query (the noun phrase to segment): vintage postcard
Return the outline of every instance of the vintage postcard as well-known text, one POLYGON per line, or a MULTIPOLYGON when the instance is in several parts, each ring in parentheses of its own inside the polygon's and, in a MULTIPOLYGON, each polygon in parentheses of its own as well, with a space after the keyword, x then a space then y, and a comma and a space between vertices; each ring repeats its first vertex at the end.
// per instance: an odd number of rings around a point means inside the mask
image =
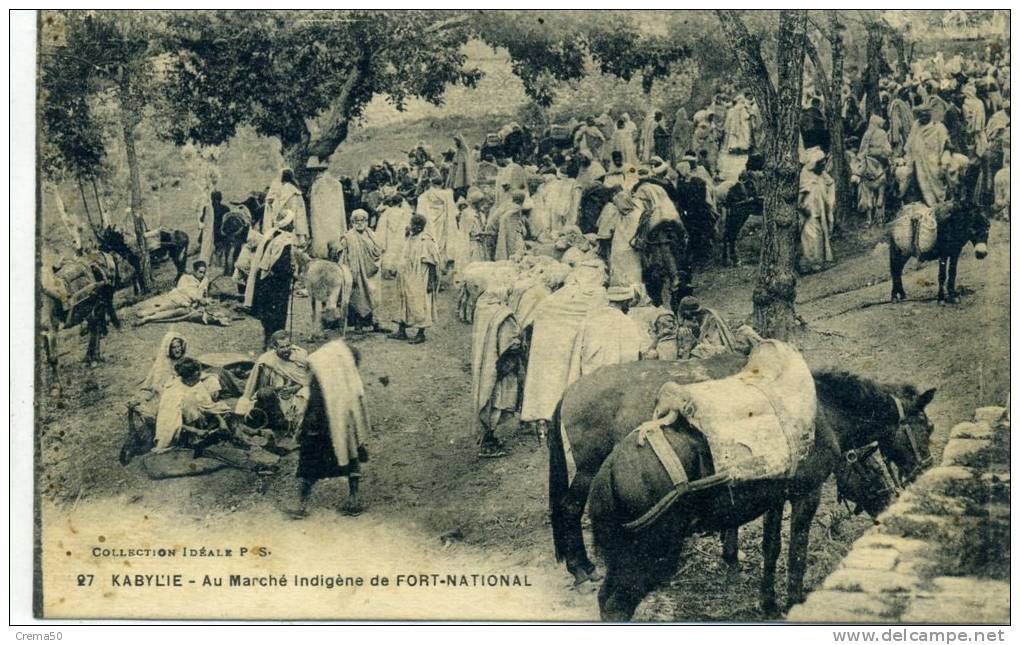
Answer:
POLYGON ((35 62, 34 616, 51 620, 185 620, 791 623, 888 623, 892 640, 917 640, 899 624, 979 624, 971 639, 995 640, 1010 611, 1010 13, 1002 10, 450 10, 44 10, 34 16, 35 62))

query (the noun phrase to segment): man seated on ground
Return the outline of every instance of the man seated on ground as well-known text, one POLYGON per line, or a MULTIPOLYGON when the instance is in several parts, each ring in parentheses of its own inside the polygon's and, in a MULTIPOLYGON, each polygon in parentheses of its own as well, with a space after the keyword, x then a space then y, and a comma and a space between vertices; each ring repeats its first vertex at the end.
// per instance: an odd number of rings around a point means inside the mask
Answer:
POLYGON ((256 407, 266 414, 269 428, 292 434, 301 424, 309 396, 308 354, 305 350, 293 344, 291 334, 285 330, 279 330, 272 335, 269 349, 258 358, 252 370, 235 410, 238 415, 246 416, 256 407))
POLYGON ((730 352, 748 354, 752 348, 763 339, 748 325, 741 326, 736 333, 732 332, 722 318, 715 310, 705 307, 693 296, 687 296, 681 300, 679 310, 678 359, 699 358, 706 358, 717 354, 730 352))
POLYGON ((173 367, 177 377, 165 387, 160 398, 156 421, 154 453, 166 452, 178 445, 189 445, 196 439, 220 430, 230 432, 224 417, 230 411, 226 403, 213 401, 213 393, 209 387, 210 380, 203 380, 201 363, 189 358, 183 358, 173 367))
MULTIPOLYGON (((137 311, 139 318, 134 325, 139 326, 149 322, 182 320, 190 318, 194 310, 201 309, 213 303, 207 296, 208 290, 207 263, 199 260, 193 263, 193 269, 191 274, 186 273, 181 276, 173 290, 144 304, 137 311)), ((226 319, 214 315, 211 320, 202 322, 214 322, 227 325, 226 319)), ((211 313, 204 309, 202 313, 211 313)))
POLYGON ((678 340, 678 325, 676 316, 671 312, 662 310, 652 323, 651 334, 651 345, 642 352, 642 359, 649 360, 677 360, 680 356, 678 340))
POLYGON ((232 276, 237 286, 238 294, 243 297, 248 278, 251 270, 252 258, 262 241, 262 236, 256 229, 252 228, 248 232, 246 240, 234 264, 234 271, 232 276))
MULTIPOLYGON (((184 360, 191 360, 186 356, 188 347, 186 338, 172 328, 163 338, 146 378, 141 382, 139 394, 127 403, 129 424, 143 424, 152 427, 156 417, 161 397, 165 390, 179 380, 175 367, 184 360)), ((239 396, 242 385, 234 374, 221 367, 203 367, 200 378, 213 401, 218 401, 239 396)))

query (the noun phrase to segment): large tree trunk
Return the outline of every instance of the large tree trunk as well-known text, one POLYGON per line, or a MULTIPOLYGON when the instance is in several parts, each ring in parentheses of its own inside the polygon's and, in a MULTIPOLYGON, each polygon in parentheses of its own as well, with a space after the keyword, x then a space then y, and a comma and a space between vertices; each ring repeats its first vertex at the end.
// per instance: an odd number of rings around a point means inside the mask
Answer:
POLYGON ((312 157, 317 157, 320 162, 324 164, 346 139, 349 129, 352 97, 357 85, 366 75, 369 68, 371 57, 368 53, 364 53, 358 64, 354 66, 328 110, 316 122, 323 125, 318 127, 312 122, 307 122, 303 139, 299 140, 292 139, 282 141, 282 155, 294 173, 307 202, 310 188, 322 170, 308 168, 307 164, 312 157))
MULTIPOLYGON (((828 37, 831 53, 831 78, 826 95, 826 116, 830 134, 831 169, 835 185, 836 200, 835 219, 837 228, 843 227, 851 214, 855 212, 855 196, 850 180, 849 164, 847 160, 844 125, 842 117, 841 93, 843 82, 845 54, 842 26, 837 11, 828 11, 830 30, 828 37)), ((816 71, 820 71, 820 61, 813 57, 816 71)), ((819 74, 819 82, 824 85, 824 75, 819 74)))
POLYGON ((882 57, 883 35, 880 25, 874 22, 868 22, 866 29, 867 36, 866 49, 866 65, 864 77, 866 96, 866 118, 873 114, 879 114, 881 110, 881 104, 879 94, 879 80, 883 61, 882 57))
POLYGON ((799 215, 798 210, 799 172, 798 153, 800 104, 806 37, 807 12, 802 10, 784 10, 780 12, 778 43, 778 90, 773 86, 761 53, 758 38, 751 35, 735 12, 726 10, 717 12, 724 28, 734 43, 736 56, 744 77, 761 106, 765 138, 767 188, 764 198, 764 223, 758 281, 753 293, 754 325, 764 337, 787 339, 798 325, 794 306, 796 294, 796 264, 799 242, 799 215))
POLYGON ((136 151, 134 133, 140 118, 131 95, 130 75, 122 67, 119 74, 120 114, 125 150, 129 169, 130 207, 139 254, 141 291, 147 294, 152 288, 152 275, 150 257, 145 238, 146 227, 142 214, 142 198, 139 162, 136 151))

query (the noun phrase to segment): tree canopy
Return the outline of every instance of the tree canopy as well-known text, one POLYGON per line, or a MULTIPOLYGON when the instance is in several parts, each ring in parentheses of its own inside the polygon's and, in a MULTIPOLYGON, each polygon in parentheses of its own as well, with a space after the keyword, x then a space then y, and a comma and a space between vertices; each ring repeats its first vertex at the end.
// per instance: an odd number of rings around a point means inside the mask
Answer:
POLYGON ((602 71, 627 79, 640 72, 646 89, 670 74, 671 64, 690 55, 689 47, 666 34, 651 34, 625 12, 590 13, 496 11, 462 12, 440 11, 338 11, 262 12, 213 11, 170 15, 172 60, 167 73, 168 97, 179 116, 170 130, 174 141, 217 145, 229 139, 240 124, 250 123, 259 133, 280 138, 284 155, 300 174, 310 156, 327 159, 345 139, 350 125, 376 95, 383 95, 400 109, 411 96, 440 105, 446 88, 452 84, 475 85, 482 73, 469 65, 461 47, 474 37, 509 52, 514 73, 521 78, 528 96, 544 106, 554 99, 556 82, 584 77, 590 60, 602 71))

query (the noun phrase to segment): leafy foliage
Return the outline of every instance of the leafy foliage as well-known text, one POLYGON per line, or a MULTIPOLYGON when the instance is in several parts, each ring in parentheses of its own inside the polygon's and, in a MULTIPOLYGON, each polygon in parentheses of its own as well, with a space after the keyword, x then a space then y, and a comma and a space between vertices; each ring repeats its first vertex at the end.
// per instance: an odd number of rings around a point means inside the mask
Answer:
POLYGON ((412 96, 440 105, 449 84, 475 85, 482 73, 469 65, 461 49, 473 37, 509 52, 513 71, 522 80, 527 95, 542 108, 552 105, 558 86, 584 77, 592 69, 624 79, 640 78, 645 93, 672 73, 674 64, 691 56, 688 46, 663 33, 652 34, 627 12, 443 11, 335 11, 190 12, 172 16, 174 39, 170 47, 175 55, 168 74, 169 100, 179 114, 170 133, 174 141, 219 144, 229 139, 241 123, 251 124, 260 134, 279 137, 285 150, 328 157, 346 137, 348 124, 359 117, 375 95, 385 96, 400 110, 412 96))
POLYGON ((319 11, 315 12, 218 11, 178 13, 173 17, 175 57, 168 74, 168 96, 180 116, 170 133, 178 144, 190 140, 209 145, 226 142, 243 122, 251 124, 260 134, 279 137, 285 148, 310 144, 317 134, 335 148, 346 134, 346 129, 330 130, 359 116, 375 94, 382 94, 399 107, 411 96, 440 104, 446 86, 451 83, 475 84, 479 77, 477 70, 465 67, 466 60, 460 49, 468 37, 458 16, 444 12, 319 11))

